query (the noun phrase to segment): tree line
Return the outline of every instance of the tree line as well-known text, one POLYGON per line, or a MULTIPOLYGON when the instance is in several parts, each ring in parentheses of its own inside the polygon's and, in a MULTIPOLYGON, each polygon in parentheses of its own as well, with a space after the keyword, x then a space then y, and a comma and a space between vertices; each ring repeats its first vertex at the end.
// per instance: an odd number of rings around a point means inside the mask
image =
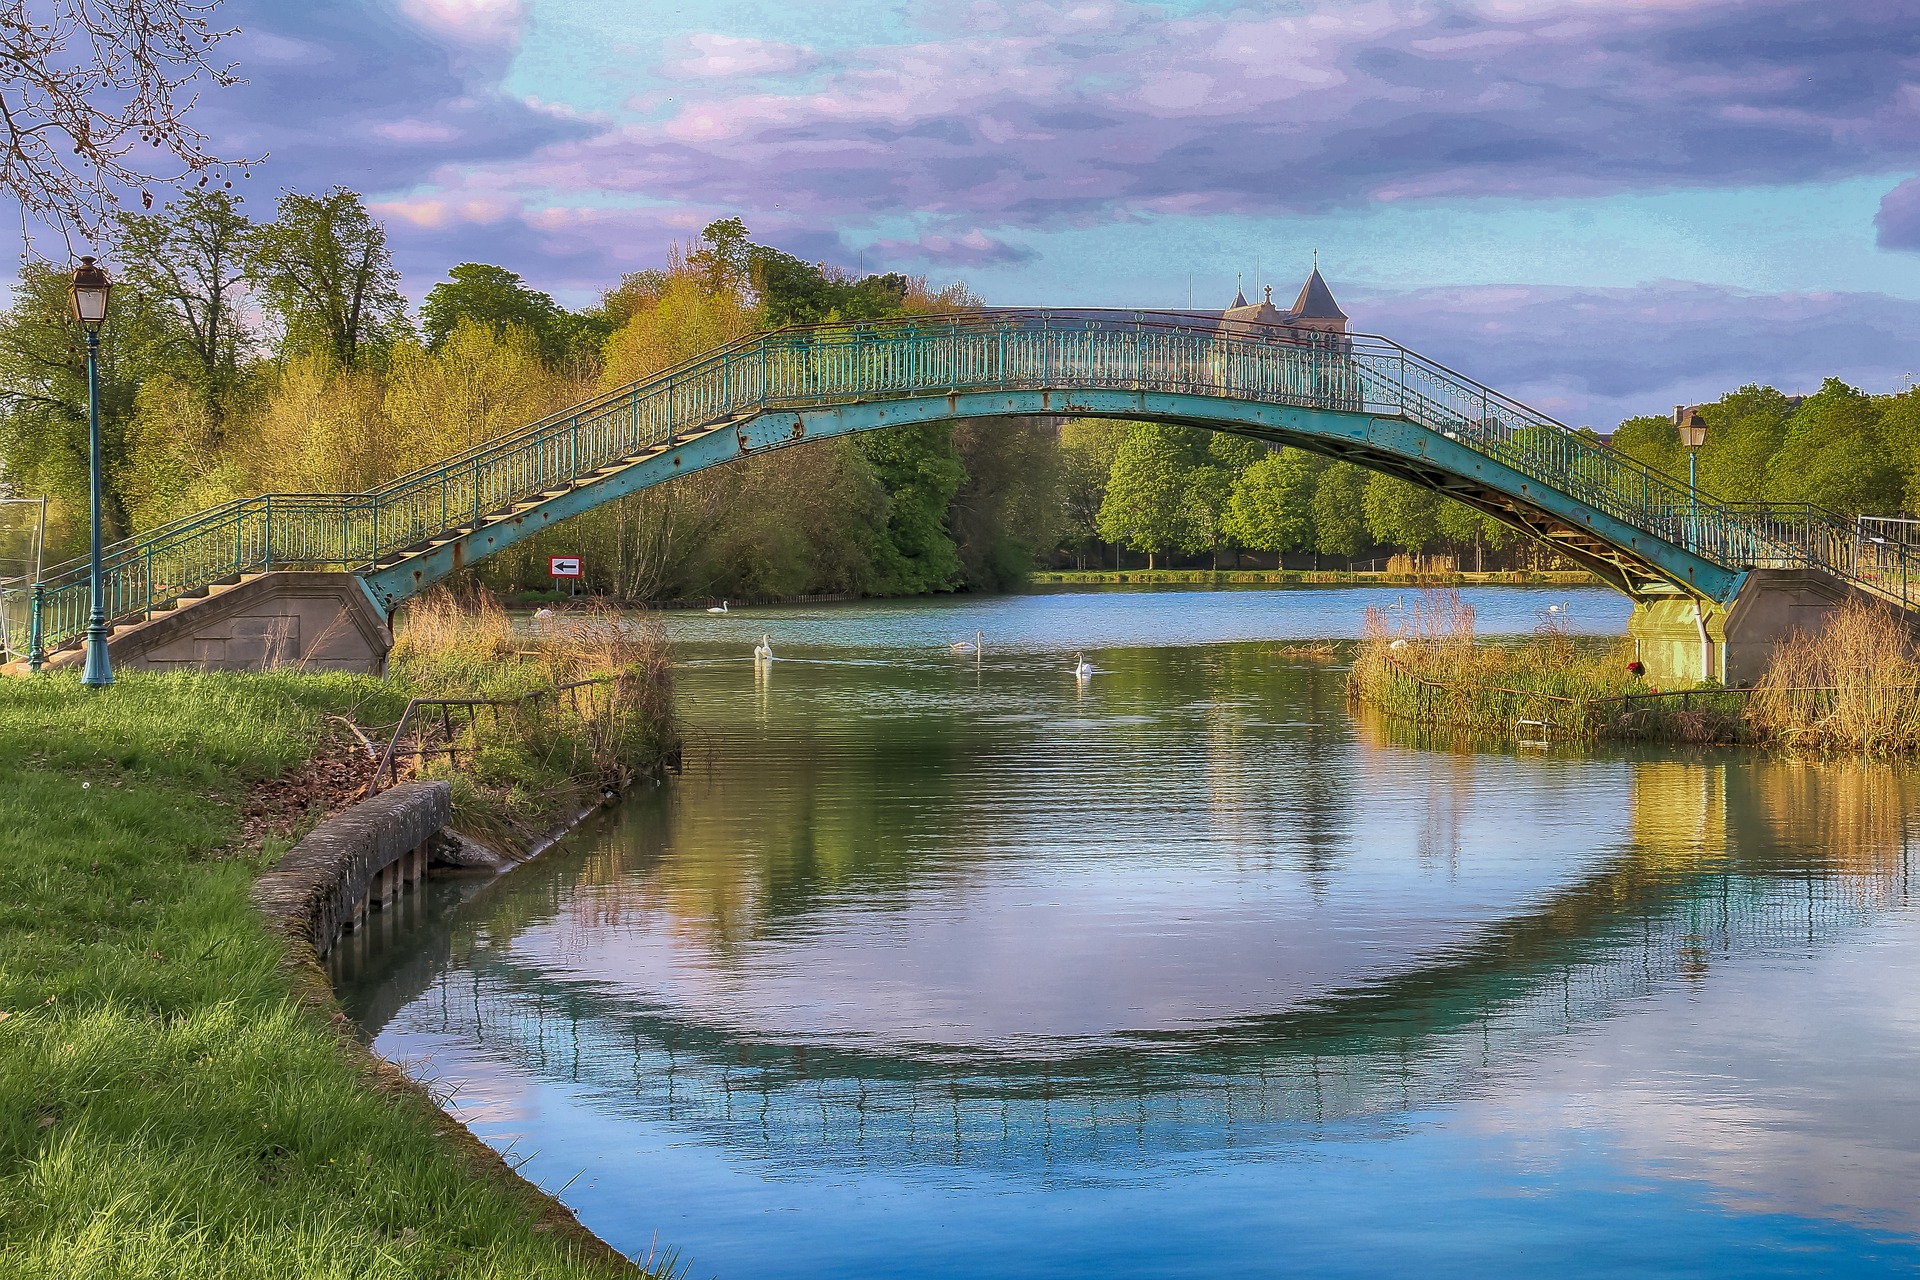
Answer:
MULTIPOLYGON (((656 268, 626 275, 590 306, 570 311, 499 265, 459 263, 409 311, 382 226, 353 191, 282 195, 271 219, 256 222, 227 189, 193 191, 159 209, 119 214, 112 256, 117 288, 101 368, 105 519, 110 539, 155 527, 229 499, 271 491, 358 492, 729 341, 786 324, 937 313, 979 305, 961 284, 940 291, 901 273, 855 275, 753 242, 740 219, 718 220, 656 268)), ((1140 563, 1238 563, 1246 554, 1337 565, 1394 552, 1448 552, 1488 568, 1537 552, 1505 526, 1417 485, 1295 449, 1175 425, 1086 419, 961 422, 906 426, 770 452, 615 501, 494 556, 473 572, 497 590, 545 588, 548 555, 581 555, 588 589, 633 599, 716 595, 891 594, 1008 587, 1039 563, 1105 566, 1127 551, 1140 563)), ((1832 381, 1804 401, 1750 386, 1704 408, 1711 428, 1700 461, 1703 487, 1732 499, 1806 499, 1852 512, 1897 512, 1912 502, 1920 479, 1920 397, 1872 397, 1832 381)), ((84 344, 67 314, 65 269, 28 260, 0 323, 0 486, 50 498, 50 555, 78 554, 85 540, 87 468, 84 344)), ((1652 416, 1623 422, 1613 446, 1682 476, 1686 466, 1672 421, 1652 416)))

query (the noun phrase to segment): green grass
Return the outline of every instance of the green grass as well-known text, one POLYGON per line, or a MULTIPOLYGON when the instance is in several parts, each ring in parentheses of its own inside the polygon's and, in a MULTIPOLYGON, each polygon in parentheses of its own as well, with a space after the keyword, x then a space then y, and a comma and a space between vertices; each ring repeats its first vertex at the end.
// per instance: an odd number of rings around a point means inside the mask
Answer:
POLYGON ((296 968, 247 902, 251 879, 285 847, 239 848, 235 807, 250 787, 306 760, 328 712, 391 721, 405 697, 377 680, 343 676, 130 675, 108 691, 84 691, 72 677, 0 680, 0 1274, 9 1277, 531 1277, 619 1274, 610 1263, 584 1261, 563 1227, 540 1219, 546 1203, 481 1160, 458 1128, 417 1092, 380 1076, 328 1015, 323 992, 296 992, 315 972, 296 968))

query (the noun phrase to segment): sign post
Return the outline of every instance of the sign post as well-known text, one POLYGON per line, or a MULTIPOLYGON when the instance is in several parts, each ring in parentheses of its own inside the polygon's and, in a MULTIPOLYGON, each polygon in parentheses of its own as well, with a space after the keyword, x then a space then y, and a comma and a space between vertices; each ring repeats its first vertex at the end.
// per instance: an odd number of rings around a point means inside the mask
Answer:
POLYGON ((582 559, 577 556, 550 556, 549 561, 549 572, 551 577, 558 579, 565 579, 569 581, 569 595, 574 595, 574 589, 582 575, 582 559))

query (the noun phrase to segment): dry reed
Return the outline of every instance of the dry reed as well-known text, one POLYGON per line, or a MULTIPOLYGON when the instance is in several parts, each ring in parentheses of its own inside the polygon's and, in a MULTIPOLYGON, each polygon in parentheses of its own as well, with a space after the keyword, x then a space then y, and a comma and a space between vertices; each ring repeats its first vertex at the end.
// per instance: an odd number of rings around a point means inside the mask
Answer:
POLYGON ((1596 730, 1587 701, 1626 692, 1637 683, 1627 669, 1629 655, 1617 647, 1598 652, 1569 635, 1555 615, 1546 614, 1530 640, 1522 644, 1481 644, 1476 639, 1474 610, 1451 588, 1422 590, 1400 610, 1370 607, 1349 681, 1350 696, 1402 719, 1527 738, 1590 734, 1596 730))
MULTIPOLYGON (((453 776, 457 805, 480 824, 524 835, 557 810, 603 792, 621 790, 634 775, 674 763, 678 753, 669 649, 657 618, 595 606, 542 618, 530 632, 519 632, 498 600, 482 590, 465 600, 441 588, 410 605, 397 632, 389 673, 416 696, 499 700, 500 704, 439 722, 437 749, 416 760, 415 772, 453 776)), ((423 721, 422 735, 434 736, 430 722, 423 721)))
POLYGON ((1763 736, 1794 746, 1877 754, 1920 750, 1920 668, 1910 627, 1888 606, 1850 599, 1831 615, 1823 629, 1812 633, 1797 631, 1779 644, 1748 710, 1749 723, 1763 736))

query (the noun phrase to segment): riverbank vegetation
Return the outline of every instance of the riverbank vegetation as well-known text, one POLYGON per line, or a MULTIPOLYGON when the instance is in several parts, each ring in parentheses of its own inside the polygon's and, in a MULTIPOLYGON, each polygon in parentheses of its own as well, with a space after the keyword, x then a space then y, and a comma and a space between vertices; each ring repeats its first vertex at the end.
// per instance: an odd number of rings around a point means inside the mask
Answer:
POLYGON ((409 762, 400 749, 398 767, 414 776, 447 778, 453 785, 456 819, 473 833, 501 836, 508 845, 523 847, 543 837, 552 823, 627 787, 635 777, 677 764, 681 742, 673 708, 669 650, 657 618, 594 607, 535 618, 531 630, 517 631, 499 602, 483 590, 464 601, 443 588, 407 605, 397 623, 388 675, 412 696, 483 700, 489 704, 418 716, 409 743, 424 753, 409 762))
POLYGON ((1532 635, 1518 641, 1485 642, 1475 636, 1473 610, 1452 591, 1429 589, 1396 617, 1371 607, 1349 676, 1349 696, 1399 719, 1512 738, 1587 737, 1709 743, 1769 743, 1816 750, 1887 754, 1920 751, 1920 661, 1911 629, 1890 608, 1854 600, 1844 604, 1817 633, 1794 632, 1777 647, 1763 679, 1750 690, 1728 690, 1710 683, 1663 691, 1646 683, 1630 642, 1569 636, 1556 618, 1546 614, 1532 635))
POLYGON ((0 682, 0 1273, 25 1277, 544 1277, 633 1274, 463 1134, 422 1094, 354 1048, 324 989, 305 988, 246 897, 252 878, 285 849, 299 798, 321 794, 358 745, 328 735, 340 716, 374 723, 397 718, 405 693, 397 684, 341 675, 128 675, 105 695, 64 676, 0 682))
MULTIPOLYGON (((787 324, 947 313, 979 305, 966 288, 890 273, 855 274, 754 243, 738 218, 719 221, 656 267, 613 281, 592 305, 569 310, 498 265, 458 263, 409 312, 380 221, 353 192, 289 193, 259 219, 230 191, 197 192, 117 222, 115 310, 101 369, 108 536, 137 532, 230 498, 273 490, 358 491, 731 340, 787 324)), ((904 594, 1016 585, 1035 567, 1124 572, 1148 568, 1343 570, 1398 554, 1426 573, 1554 568, 1549 552, 1463 506, 1412 484, 1302 452, 1168 424, 1081 419, 916 425, 785 449, 627 497, 492 557, 468 575, 501 594, 548 588, 547 555, 582 556, 587 591, 626 600, 904 594)), ((1920 485, 1920 392, 1875 398, 1833 381, 1804 400, 1748 386, 1709 406, 1702 484, 1728 499, 1809 498, 1850 514, 1900 511, 1920 485)), ((17 495, 50 498, 49 556, 76 554, 85 534, 87 459, 83 342, 66 315, 66 273, 45 261, 26 262, 0 325, 0 483, 17 495)), ((1614 447, 1677 475, 1687 468, 1671 421, 1649 416, 1621 424, 1614 447)))

